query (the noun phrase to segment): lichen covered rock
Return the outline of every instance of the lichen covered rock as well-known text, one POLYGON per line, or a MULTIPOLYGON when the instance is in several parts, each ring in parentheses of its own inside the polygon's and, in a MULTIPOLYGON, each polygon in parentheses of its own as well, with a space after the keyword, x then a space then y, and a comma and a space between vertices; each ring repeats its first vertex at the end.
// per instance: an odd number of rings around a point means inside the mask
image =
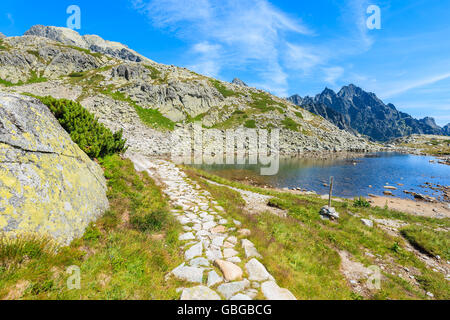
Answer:
POLYGON ((106 182, 101 168, 87 157, 59 124, 47 107, 35 99, 15 94, 0 93, 0 235, 12 236, 34 234, 53 237, 59 244, 69 244, 73 239, 82 236, 87 225, 98 218, 108 207, 108 201, 106 197, 106 182))

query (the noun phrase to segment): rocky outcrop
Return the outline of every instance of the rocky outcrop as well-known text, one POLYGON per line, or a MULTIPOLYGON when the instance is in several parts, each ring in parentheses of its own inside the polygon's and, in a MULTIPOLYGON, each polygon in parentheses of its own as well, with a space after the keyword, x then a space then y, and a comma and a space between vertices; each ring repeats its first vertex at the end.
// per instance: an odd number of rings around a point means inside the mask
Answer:
POLYGON ((446 125, 442 128, 444 134, 450 136, 450 123, 446 125))
POLYGON ((87 157, 64 130, 47 108, 36 99, 15 94, 0 93, 0 234, 13 237, 28 234, 51 237, 61 244, 68 244, 74 239, 83 235, 85 228, 108 208, 108 201, 106 197, 106 182, 101 168, 87 157))
POLYGON ((2 33, 0 31, 0 39, 3 39, 7 37, 2 33))
POLYGON ((82 36, 75 31, 68 28, 50 26, 34 25, 23 35, 38 36, 43 37, 60 42, 67 45, 71 45, 107 55, 124 60, 129 61, 140 62, 149 60, 121 43, 115 42, 107 41, 96 35, 86 35, 82 36))
POLYGON ((63 46, 51 40, 39 37, 29 36, 8 38, 3 41, 5 46, 9 46, 7 50, 0 50, 0 78, 16 85, 20 81, 24 83, 33 78, 41 77, 48 80, 53 79, 58 79, 62 76, 67 76, 73 73, 80 73, 99 68, 108 65, 107 59, 90 54, 87 50, 85 51, 67 46, 63 46))
POLYGON ((248 87, 248 85, 240 79, 239 78, 235 78, 232 80, 232 84, 233 84, 244 87, 248 87))
POLYGON ((375 94, 367 92, 352 84, 345 86, 337 93, 330 89, 326 88, 322 93, 315 96, 314 98, 306 97, 302 99, 298 96, 292 96, 289 100, 296 104, 301 106, 312 112, 321 116, 330 121, 342 129, 352 132, 357 132, 378 141, 387 141, 394 138, 415 134, 427 134, 440 135, 447 134, 445 130, 437 126, 433 119, 428 117, 418 120, 405 113, 398 111, 393 104, 384 104, 375 94))

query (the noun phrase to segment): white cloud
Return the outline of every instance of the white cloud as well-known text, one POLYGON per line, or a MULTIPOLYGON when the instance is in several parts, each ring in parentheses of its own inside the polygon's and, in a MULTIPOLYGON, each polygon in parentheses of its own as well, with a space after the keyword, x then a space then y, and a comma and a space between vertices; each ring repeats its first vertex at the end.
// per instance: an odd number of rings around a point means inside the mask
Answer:
POLYGON ((324 80, 328 83, 332 85, 336 85, 336 81, 340 78, 341 78, 344 73, 344 68, 337 66, 338 67, 334 67, 324 68, 322 69, 325 75, 325 76, 324 80))
POLYGON ((417 80, 396 83, 395 86, 392 82, 390 86, 396 88, 394 89, 385 91, 381 96, 384 98, 389 98, 408 91, 417 88, 432 84, 450 78, 450 73, 445 73, 443 74, 435 75, 431 76, 417 80))
MULTIPOLYGON (((157 28, 166 28, 175 32, 182 39, 193 43, 191 52, 196 53, 195 62, 191 65, 201 72, 216 76, 224 68, 238 67, 242 69, 249 68, 254 69, 261 80, 259 85, 264 88, 270 88, 273 92, 285 93, 287 89, 287 76, 282 66, 282 53, 287 45, 286 35, 290 33, 305 35, 313 34, 301 21, 290 16, 276 8, 266 0, 201 0, 197 1, 181 0, 136 0, 132 2, 135 8, 145 13, 157 28)), ((311 61, 312 57, 306 56, 311 61)))
POLYGON ((199 73, 212 77, 217 77, 220 72, 221 66, 217 61, 221 60, 220 59, 220 54, 221 46, 212 44, 208 42, 201 42, 193 45, 191 52, 197 55, 197 62, 187 67, 199 73))
POLYGON ((318 65, 323 64, 326 60, 324 56, 318 52, 315 48, 297 45, 291 43, 287 43, 286 47, 285 56, 287 66, 291 69, 296 70, 301 70, 306 73, 318 65))
POLYGON ((15 22, 13 17, 11 13, 7 13, 6 15, 8 20, 9 20, 11 25, 14 25, 15 22))

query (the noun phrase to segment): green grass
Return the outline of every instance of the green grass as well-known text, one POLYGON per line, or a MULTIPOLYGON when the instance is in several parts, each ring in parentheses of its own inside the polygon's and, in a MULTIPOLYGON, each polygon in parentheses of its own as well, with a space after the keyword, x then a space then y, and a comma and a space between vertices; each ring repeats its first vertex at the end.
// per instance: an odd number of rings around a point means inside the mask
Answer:
POLYGON ((96 58, 100 58, 103 57, 103 54, 96 52, 91 52, 90 50, 86 49, 71 45, 67 45, 59 44, 61 46, 73 49, 83 53, 87 54, 96 58))
POLYGON ((283 113, 286 107, 286 105, 280 102, 275 101, 268 93, 264 92, 252 92, 251 95, 253 101, 250 104, 251 107, 256 109, 264 113, 266 112, 273 111, 277 110, 279 113, 283 113))
POLYGON ((235 90, 227 89, 225 85, 223 85, 220 81, 211 79, 210 81, 215 88, 221 93, 224 98, 226 98, 236 96, 240 95, 238 94, 240 93, 233 91, 235 90))
POLYGON ((175 122, 162 115, 160 111, 155 109, 144 108, 138 105, 130 98, 125 96, 125 94, 119 91, 114 91, 109 89, 107 90, 103 90, 102 93, 111 97, 116 100, 126 102, 134 107, 141 121, 145 124, 151 127, 156 129, 169 130, 174 130, 175 126, 175 122))
POLYGON ((248 120, 244 123, 244 127, 252 129, 256 128, 256 124, 255 120, 248 120))
POLYGON ((3 39, 0 39, 0 50, 8 50, 9 48, 10 47, 6 44, 5 43, 3 39))
POLYGON ((450 260, 450 238, 448 232, 442 231, 437 231, 421 226, 415 225, 411 225, 401 229, 401 234, 415 247, 433 257, 439 255, 442 259, 446 260, 450 260))
POLYGON ((158 84, 167 83, 167 74, 163 79, 161 71, 154 67, 149 65, 144 65, 144 67, 148 69, 150 72, 150 77, 154 80, 156 80, 158 84))
POLYGON ((411 252, 405 249, 405 240, 400 236, 392 236, 378 227, 368 228, 361 223, 360 219, 373 217, 395 219, 410 223, 419 222, 430 227, 446 227, 450 225, 449 219, 442 220, 411 216, 404 213, 377 208, 353 207, 350 201, 338 202, 333 201, 333 205, 341 216, 338 223, 321 220, 319 214, 320 208, 328 202, 315 196, 304 196, 267 189, 263 189, 228 180, 197 169, 185 169, 190 176, 203 184, 232 217, 240 220, 253 231, 250 238, 257 246, 263 256, 264 263, 281 285, 289 289, 300 299, 355 299, 360 297, 353 292, 343 276, 339 271, 340 259, 338 251, 343 250, 349 252, 354 260, 366 266, 378 265, 380 258, 384 263, 382 289, 365 295, 365 299, 426 299, 425 292, 431 291, 437 299, 450 299, 450 286, 442 274, 433 271, 411 252), (271 214, 249 215, 245 214, 238 194, 226 188, 206 184, 200 177, 206 178, 218 183, 272 196, 271 205, 287 210, 288 218, 280 218, 271 214), (420 286, 412 285, 397 275, 405 267, 419 271, 415 276, 420 286), (366 252, 373 253, 373 257, 366 256, 366 252))
POLYGON ((159 110, 153 109, 146 109, 139 106, 135 106, 135 108, 142 122, 154 128, 164 129, 169 130, 174 130, 175 124, 176 123, 167 118, 162 115, 159 110))
POLYGON ((295 122, 295 121, 290 118, 285 118, 282 122, 284 128, 289 130, 298 132, 299 130, 299 124, 295 122))
POLYGON ((178 235, 181 229, 180 225, 165 211, 164 216, 158 216, 158 227, 153 223, 144 231, 132 222, 132 217, 140 217, 162 210, 167 210, 168 204, 161 191, 146 173, 137 173, 131 161, 122 159, 116 155, 101 160, 108 182, 108 196, 111 208, 96 223, 89 226, 82 238, 74 240, 70 246, 60 248, 56 253, 52 242, 44 239, 19 239, 12 242, 0 241, 0 298, 31 299, 67 299, 71 300, 98 299, 178 299, 176 288, 184 285, 173 279, 166 281, 164 276, 181 263, 183 258, 179 248, 178 235), (73 264, 81 268, 81 289, 69 290, 65 284, 70 275, 66 273, 66 269, 73 264))
POLYGON ((29 84, 44 82, 48 81, 48 79, 44 77, 40 76, 38 76, 36 71, 32 69, 30 77, 26 82, 20 81, 16 83, 13 83, 6 80, 0 78, 0 84, 6 87, 20 86, 24 85, 29 84))

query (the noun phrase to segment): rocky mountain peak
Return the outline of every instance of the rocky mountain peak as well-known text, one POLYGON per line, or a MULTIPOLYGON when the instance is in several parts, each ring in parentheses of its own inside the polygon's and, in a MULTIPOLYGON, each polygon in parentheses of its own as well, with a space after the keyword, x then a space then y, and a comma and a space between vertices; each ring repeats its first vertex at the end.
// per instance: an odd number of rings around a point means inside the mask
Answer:
POLYGON ((31 28, 23 34, 26 36, 35 36, 44 37, 67 45, 79 47, 84 49, 88 49, 94 52, 98 52, 104 54, 127 61, 138 62, 146 61, 149 62, 150 60, 130 49, 125 45, 118 42, 108 41, 96 35, 81 35, 77 32, 71 29, 63 27, 36 25, 31 27, 31 28))
POLYGON ((304 106, 310 111, 323 117, 338 126, 351 132, 355 131, 379 141, 386 141, 393 138, 413 134, 435 134, 440 135, 445 134, 450 135, 450 126, 446 128, 440 128, 435 122, 433 118, 426 117, 425 119, 418 120, 405 113, 398 111, 393 104, 386 104, 373 93, 367 92, 353 84, 351 84, 342 88, 337 94, 332 90, 327 88, 313 99, 307 99, 297 100, 294 96, 288 99, 293 103, 304 106))
POLYGON ((425 124, 433 128, 439 128, 436 123, 434 118, 430 117, 426 117, 420 120, 420 121, 425 124))
POLYGON ((238 78, 234 78, 232 82, 233 84, 244 87, 248 87, 248 85, 240 79, 238 78))
POLYGON ((303 101, 302 97, 300 95, 296 94, 292 96, 287 99, 289 101, 297 105, 302 105, 303 101))

